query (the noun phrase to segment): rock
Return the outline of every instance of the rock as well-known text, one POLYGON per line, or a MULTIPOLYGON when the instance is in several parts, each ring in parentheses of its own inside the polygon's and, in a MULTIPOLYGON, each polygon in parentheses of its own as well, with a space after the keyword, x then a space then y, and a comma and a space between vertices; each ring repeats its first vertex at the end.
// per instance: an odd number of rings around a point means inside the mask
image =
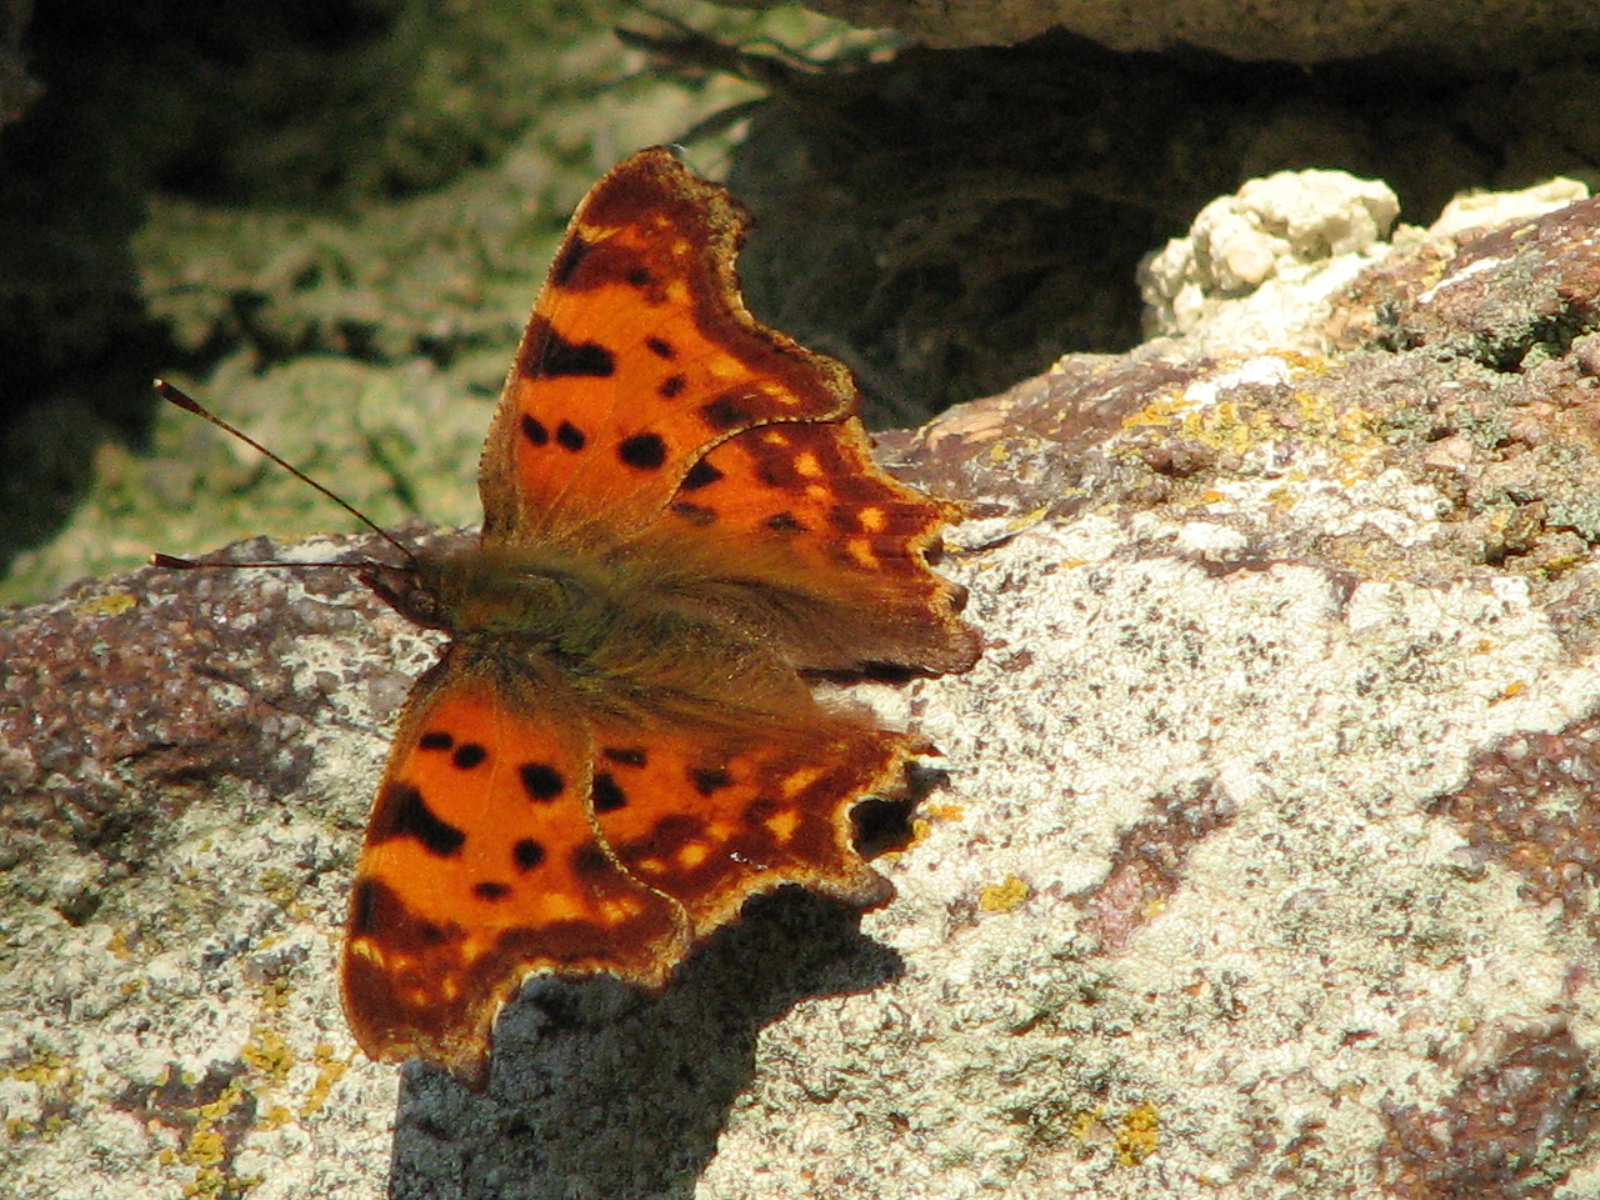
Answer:
MULTIPOLYGON (((1335 171, 1282 172, 1244 184, 1235 196, 1219 198, 1202 208, 1186 237, 1174 239, 1140 266, 1140 286, 1146 307, 1146 335, 1191 332, 1216 311, 1205 304, 1208 297, 1231 298, 1254 292, 1270 279, 1284 278, 1301 293, 1310 273, 1320 274, 1325 283, 1338 283, 1342 276, 1328 273, 1329 259, 1342 259, 1343 277, 1371 261, 1371 252, 1385 238, 1399 211, 1399 202, 1387 185, 1335 171)), ((1284 305, 1273 300, 1257 307, 1280 311, 1284 305)))
MULTIPOLYGON (((863 918, 799 894, 773 896, 713 940, 655 1002, 603 984, 534 983, 505 1015, 490 1092, 473 1098, 435 1070, 376 1068, 354 1050, 338 1011, 333 967, 350 868, 394 711, 433 647, 340 572, 137 572, 10 615, 0 630, 6 968, 0 973, 8 1182, 16 1195, 235 1193, 377 1195, 831 1197, 1033 1195, 1579 1199, 1600 1189, 1595 1062, 1600 1004, 1600 566, 1600 386, 1594 369, 1600 201, 1586 200, 1488 231, 1322 239, 1327 250, 1273 250, 1274 270, 1248 295, 1208 295, 1199 321, 1123 356, 1069 356, 1048 374, 881 443, 891 467, 972 507, 944 565, 967 586, 989 649, 968 676, 859 684, 853 694, 938 743, 913 844, 879 859, 899 898, 863 918), (1235 316, 1275 287, 1277 342, 1235 316), (1321 276, 1343 260, 1362 264, 1336 287, 1321 276)), ((304 559, 366 547, 341 540, 294 551, 304 559)))
POLYGON ((1467 230, 1494 227, 1544 214, 1588 198, 1588 186, 1577 180, 1559 177, 1528 188, 1509 192, 1471 192, 1457 196, 1444 207, 1439 216, 1427 229, 1429 239, 1456 239, 1467 230))
POLYGON ((1133 8, 1110 0, 988 0, 951 5, 927 0, 815 0, 810 6, 865 28, 891 27, 938 47, 1011 44, 1053 29, 1066 29, 1122 51, 1165 50, 1180 46, 1196 47, 1248 61, 1279 59, 1303 64, 1421 50, 1437 61, 1507 65, 1592 39, 1600 24, 1593 6, 1574 0, 1533 6, 1509 2, 1447 6, 1397 0, 1381 5, 1243 5, 1176 0, 1133 8))

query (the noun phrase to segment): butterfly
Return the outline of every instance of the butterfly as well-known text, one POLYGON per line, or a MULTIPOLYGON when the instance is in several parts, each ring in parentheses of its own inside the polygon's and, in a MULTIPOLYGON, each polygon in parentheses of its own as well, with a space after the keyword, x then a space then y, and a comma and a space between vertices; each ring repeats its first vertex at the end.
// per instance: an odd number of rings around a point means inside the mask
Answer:
POLYGON ((933 748, 917 736, 881 728, 866 714, 819 703, 806 677, 885 664, 934 672, 965 670, 979 655, 978 635, 957 616, 963 593, 927 565, 954 507, 899 483, 872 463, 849 370, 757 322, 743 305, 733 263, 750 221, 725 190, 694 175, 665 147, 638 152, 598 181, 575 213, 523 336, 487 436, 478 478, 485 517, 477 543, 361 568, 362 579, 402 615, 450 636, 438 662, 416 682, 399 721, 354 882, 342 971, 343 1004, 357 1043, 377 1062, 422 1058, 447 1068, 474 1090, 486 1085, 495 1017, 531 974, 606 975, 658 990, 695 944, 737 915, 747 898, 793 882, 865 907, 887 900, 891 888, 854 849, 850 811, 862 797, 899 791, 908 761, 933 748))

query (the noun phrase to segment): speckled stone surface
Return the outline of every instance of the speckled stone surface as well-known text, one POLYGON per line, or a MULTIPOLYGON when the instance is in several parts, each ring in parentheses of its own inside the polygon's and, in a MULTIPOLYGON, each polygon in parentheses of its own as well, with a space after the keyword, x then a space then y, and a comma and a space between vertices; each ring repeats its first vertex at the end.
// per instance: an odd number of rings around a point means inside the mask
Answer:
MULTIPOLYGON (((989 649, 968 676, 856 685, 853 695, 935 740, 912 844, 878 860, 899 897, 864 917, 795 893, 770 898, 710 942, 659 1001, 606 983, 537 982, 505 1013, 490 1091, 474 1098, 436 1071, 366 1064, 341 1025, 333 970, 349 872, 394 713, 433 646, 337 571, 137 574, 81 587, 0 624, 0 786, 4 786, 0 1098, 8 1130, 0 1171, 17 1196, 838 1197, 1013 1196, 1582 1199, 1600 1191, 1596 1072, 1600 907, 1600 601, 1600 351, 1600 203, 1585 200, 1506 227, 1374 240, 1340 287, 1282 288, 1276 340, 1223 356, 1199 326, 1118 357, 1070 357, 1049 374, 881 444, 894 470, 973 505, 944 563, 967 586, 989 649)), ((244 546, 308 559, 368 545, 244 546)), ((1250 300, 1215 296, 1209 321, 1250 300)))

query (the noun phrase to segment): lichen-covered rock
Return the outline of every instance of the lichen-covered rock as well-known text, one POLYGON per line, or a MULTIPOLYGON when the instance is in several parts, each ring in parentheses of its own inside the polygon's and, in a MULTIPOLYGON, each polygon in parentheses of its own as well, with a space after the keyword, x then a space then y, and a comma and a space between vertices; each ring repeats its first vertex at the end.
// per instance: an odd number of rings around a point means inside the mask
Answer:
POLYGON ((356 1053, 338 1015, 333 965, 351 860, 393 712, 432 645, 338 573, 137 573, 7 616, 0 635, 0 779, 5 789, 1 1054, 7 1184, 18 1195, 336 1195, 828 1197, 1104 1196, 1581 1199, 1599 1190, 1600 568, 1600 201, 1584 201, 1508 226, 1367 245, 1365 266, 1338 289, 1283 287, 1276 346, 1263 334, 1223 357, 1215 331, 1256 294, 1222 299, 1198 326, 1119 357, 1082 357, 880 447, 894 468, 973 507, 943 567, 966 583, 989 650, 968 676, 859 684, 853 694, 939 743, 912 844, 879 860, 900 896, 864 919, 800 894, 771 897, 705 947, 658 1002, 603 984, 534 983, 505 1015, 489 1093, 473 1098, 434 1070, 375 1068, 356 1053))
MULTIPOLYGON (((1139 271, 1147 336, 1186 335, 1186 353, 1202 348, 1238 355, 1257 350, 1299 348, 1317 354, 1332 348, 1327 324, 1334 319, 1334 299, 1347 284, 1400 247, 1402 263, 1443 262, 1463 243, 1489 230, 1554 211, 1589 197, 1588 188, 1579 181, 1559 178, 1516 192, 1463 194, 1450 202, 1427 230, 1402 225, 1386 240, 1398 209, 1393 193, 1380 181, 1360 180, 1341 171, 1281 172, 1267 179, 1248 181, 1236 195, 1211 202, 1197 216, 1188 234, 1146 257, 1139 271)), ((1351 316, 1341 310, 1339 323, 1351 316)))

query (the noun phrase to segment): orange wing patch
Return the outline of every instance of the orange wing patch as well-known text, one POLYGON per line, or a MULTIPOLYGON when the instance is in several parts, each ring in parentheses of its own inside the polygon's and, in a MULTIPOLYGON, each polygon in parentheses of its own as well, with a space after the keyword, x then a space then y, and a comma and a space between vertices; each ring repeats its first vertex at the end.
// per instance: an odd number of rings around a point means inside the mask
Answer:
POLYGON ((661 512, 699 454, 736 432, 764 423, 838 418, 853 412, 855 391, 846 369, 755 323, 740 299, 732 264, 749 220, 724 190, 687 172, 666 149, 637 154, 601 181, 575 215, 520 346, 492 426, 480 474, 486 546, 528 540, 588 543, 592 526, 603 526, 610 540, 623 540, 661 512))
POLYGON ((345 1007, 358 1041, 371 1058, 394 1061, 417 1055, 448 1066, 469 1081, 482 1081, 492 1020, 529 972, 608 972, 648 986, 659 986, 688 943, 679 907, 622 871, 596 834, 590 807, 590 743, 580 722, 554 719, 521 689, 512 691, 447 660, 441 686, 424 691, 403 722, 372 817, 355 885, 343 974, 345 1007))
POLYGON ((873 463, 858 419, 840 422, 769 426, 750 430, 717 446, 692 467, 669 508, 669 519, 678 527, 693 527, 701 542, 722 545, 724 554, 781 585, 809 592, 809 619, 794 630, 772 631, 798 667, 815 670, 851 670, 875 663, 957 672, 971 666, 979 651, 976 635, 956 614, 965 594, 928 569, 927 554, 955 509, 897 482, 873 463))
POLYGON ((606 842, 632 875, 683 905, 697 937, 732 919, 747 898, 792 881, 865 906, 888 899, 888 885, 853 849, 850 810, 861 796, 898 788, 900 771, 918 745, 906 736, 820 715, 815 725, 796 729, 753 725, 736 729, 598 729, 600 752, 594 767, 594 808, 606 842))

